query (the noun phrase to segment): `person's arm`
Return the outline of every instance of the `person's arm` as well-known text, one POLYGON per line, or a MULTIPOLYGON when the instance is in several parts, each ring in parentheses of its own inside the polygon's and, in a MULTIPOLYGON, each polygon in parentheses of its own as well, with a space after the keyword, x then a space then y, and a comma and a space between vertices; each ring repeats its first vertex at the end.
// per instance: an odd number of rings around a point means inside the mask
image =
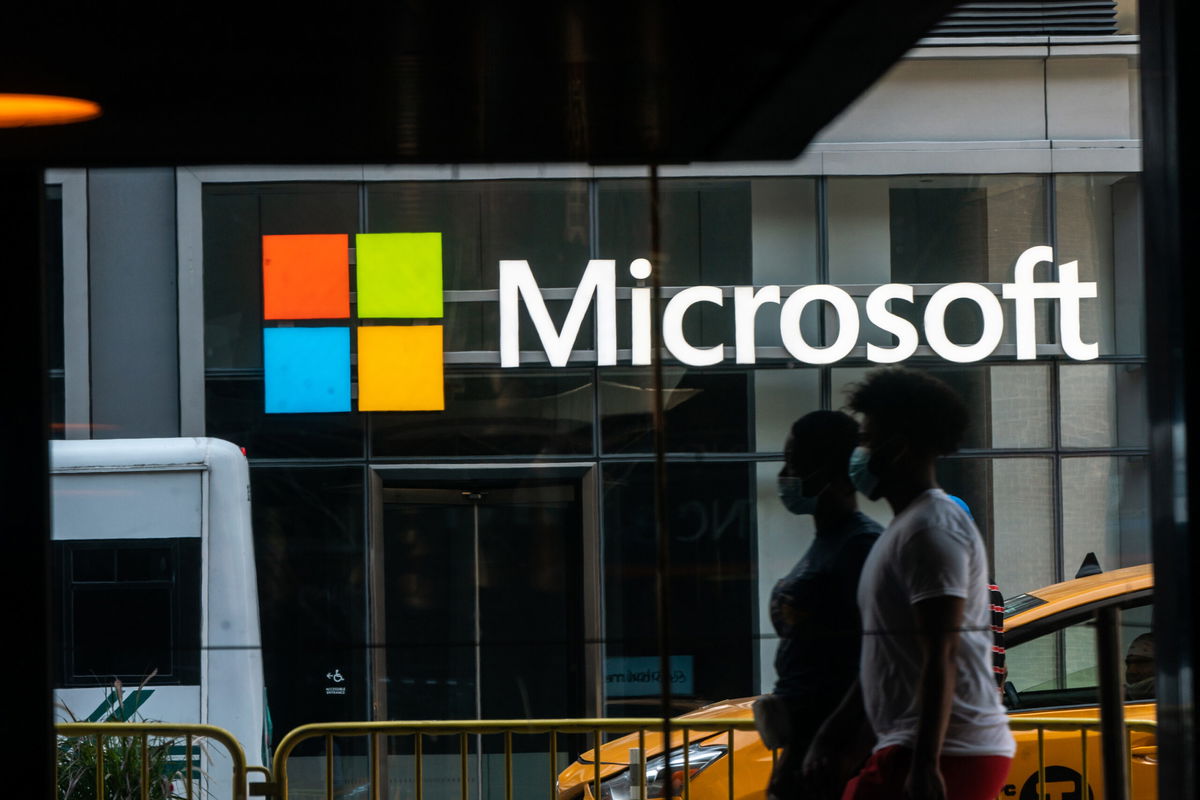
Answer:
POLYGON ((841 788, 869 752, 875 738, 865 714, 860 682, 856 679, 836 709, 817 731, 804 758, 802 771, 813 792, 826 796, 840 797, 841 788))
POLYGON ((953 700, 956 680, 956 654, 959 641, 964 602, 961 597, 943 596, 921 600, 912 606, 922 652, 922 666, 917 688, 918 726, 914 746, 912 764, 905 788, 905 796, 912 800, 943 800, 946 791, 939 767, 939 762, 953 700))

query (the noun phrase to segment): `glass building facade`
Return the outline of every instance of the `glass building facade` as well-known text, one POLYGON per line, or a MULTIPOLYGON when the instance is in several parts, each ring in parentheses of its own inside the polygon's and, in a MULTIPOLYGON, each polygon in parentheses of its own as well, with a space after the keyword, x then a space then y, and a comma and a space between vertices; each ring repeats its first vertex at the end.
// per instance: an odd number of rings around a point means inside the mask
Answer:
MULTIPOLYGON (((922 334, 906 364, 934 372, 966 398, 972 417, 961 451, 940 461, 939 483, 968 504, 985 538, 996 582, 1010 596, 1072 577, 1089 552, 1107 569, 1150 562, 1142 245, 1135 42, 1123 39, 1037 55, 1018 50, 918 47, 793 164, 666 167, 658 186, 661 233, 657 255, 651 241, 651 189, 644 170, 560 165, 524 167, 226 167, 52 172, 46 183, 51 287, 51 380, 55 435, 67 438, 209 435, 243 447, 248 458, 265 679, 276 733, 313 721, 648 716, 660 711, 654 488, 654 375, 637 358, 634 261, 652 257, 667 302, 692 286, 712 286, 723 301, 695 303, 682 318, 681 334, 693 348, 714 348, 718 363, 698 367, 667 352, 663 366, 671 693, 678 711, 771 690, 776 639, 768 615, 769 592, 813 541, 812 519, 788 514, 775 490, 789 425, 810 410, 842 408, 847 390, 875 367, 867 348, 896 346, 894 335, 868 322, 869 293, 885 283, 912 286, 913 301, 891 307, 922 334), (330 412, 267 413, 264 347, 269 331, 321 323, 265 319, 263 236, 368 234, 417 232, 441 234, 443 410, 330 412), (821 365, 797 359, 781 329, 781 304, 763 303, 753 319, 754 347, 738 354, 735 289, 778 285, 783 299, 811 284, 839 287, 863 321, 845 356, 821 365), (518 303, 518 365, 502 366, 501 261, 526 261, 555 329, 562 330, 590 261, 615 263, 615 319, 588 303, 566 364, 553 366, 523 297, 518 303), (1015 303, 1002 295, 1021 254, 1038 245, 1053 248, 1053 263, 1037 267, 1037 281, 1053 281, 1071 261, 1096 294, 1079 302, 1078 337, 1098 351, 1089 361, 1067 355, 1063 304, 1045 298, 1034 303, 1034 358, 1019 357, 1015 303), (982 360, 955 364, 930 345, 922 320, 935 293, 958 282, 981 285, 1003 311, 1000 340, 982 360), (616 327, 616 363, 600 363, 608 326, 616 327)), ((1056 636, 1019 653, 1030 686, 1049 681, 1081 645, 1056 636)), ((792 323, 814 348, 840 341, 846 314, 814 301, 792 323)), ((977 303, 953 302, 942 316, 946 338, 962 346, 980 340, 987 328, 977 303)), ((351 376, 359 375, 356 263, 349 255, 351 376)), ((890 509, 859 497, 865 513, 886 524, 890 509)))
MULTIPOLYGON (((654 583, 652 380, 649 368, 629 365, 629 262, 649 255, 649 189, 644 179, 205 182, 202 197, 206 433, 245 446, 251 463, 268 684, 288 687, 272 700, 282 729, 312 719, 634 715, 658 694, 644 674, 657 670, 654 583), (443 238, 445 411, 267 414, 263 401, 261 236, 277 234, 398 232, 439 230, 443 238), (568 365, 552 368, 523 309, 520 367, 499 367, 499 260, 526 259, 560 328, 590 257, 617 261, 618 364, 596 367, 594 306, 589 309, 568 365), (351 691, 320 712, 305 700, 334 662, 347 674, 351 691)), ((949 364, 924 347, 908 363, 943 377, 969 401, 973 420, 962 451, 942 462, 940 482, 969 503, 989 544, 998 584, 1014 593, 1070 577, 1089 551, 1107 568, 1149 561, 1137 177, 1121 174, 679 178, 663 181, 660 271, 664 287, 834 284, 848 291, 862 308, 868 290, 886 282, 915 285, 914 323, 936 287, 962 280, 999 288, 1024 249, 1047 243, 1099 290, 1082 304, 1081 339, 1099 344, 1099 358, 1079 363, 1062 354, 1052 302, 1038 303, 1038 359, 1017 360, 1010 302, 1001 345, 979 364, 949 364)), ((756 364, 690 367, 668 358, 665 372, 672 655, 678 662, 673 693, 684 707, 770 689, 773 646, 766 597, 812 536, 809 519, 788 515, 774 493, 790 421, 813 409, 842 407, 846 389, 870 370, 865 344, 891 345, 887 334, 863 323, 852 355, 826 367, 801 364, 781 346, 776 307, 764 306, 757 319, 756 364)), ((694 347, 732 344, 732 309, 710 305, 688 312, 683 332, 694 347)), ((982 317, 964 302, 947 312, 946 332, 957 343, 978 340, 982 317)), ((833 341, 838 320, 815 303, 800 319, 810 343, 833 341)), ((878 502, 865 510, 884 523, 889 510, 878 502)))

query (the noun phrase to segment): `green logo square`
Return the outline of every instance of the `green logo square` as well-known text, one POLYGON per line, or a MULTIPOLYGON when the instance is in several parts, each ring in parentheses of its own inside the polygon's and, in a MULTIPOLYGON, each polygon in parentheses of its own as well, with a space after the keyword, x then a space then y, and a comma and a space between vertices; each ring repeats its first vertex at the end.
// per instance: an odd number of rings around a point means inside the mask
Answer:
POLYGON ((357 285, 357 310, 359 318, 441 318, 443 314, 441 232, 425 233, 381 233, 356 235, 357 285))

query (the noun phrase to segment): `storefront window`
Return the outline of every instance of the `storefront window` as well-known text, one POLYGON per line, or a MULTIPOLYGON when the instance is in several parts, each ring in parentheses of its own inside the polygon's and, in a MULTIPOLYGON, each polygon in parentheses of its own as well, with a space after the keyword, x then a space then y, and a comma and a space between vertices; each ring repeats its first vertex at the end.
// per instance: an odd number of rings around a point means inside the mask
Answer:
POLYGON ((262 368, 261 332, 263 324, 261 236, 277 234, 354 233, 358 228, 357 187, 351 184, 286 183, 282 184, 219 184, 206 186, 203 197, 204 291, 206 365, 209 370, 262 368))
POLYGON ((495 289, 498 285, 498 262, 503 259, 528 260, 543 287, 574 286, 587 261, 590 237, 588 181, 509 181, 373 183, 366 186, 366 232, 431 231, 442 232, 444 288, 449 291, 495 289))
MULTIPOLYGON (((1050 369, 1043 364, 999 364, 994 366, 950 367, 923 365, 928 371, 949 384, 964 398, 970 411, 970 420, 962 445, 963 449, 974 450, 1023 448, 1043 448, 1052 446, 1050 423, 1047 414, 1051 408, 1050 369)), ((840 407, 848 392, 875 367, 863 367, 833 369, 833 407, 840 407)))
POLYGON ((593 372, 577 370, 523 370, 518 372, 474 371, 447 374, 445 380, 446 409, 439 412, 380 412, 370 415, 372 455, 378 458, 426 456, 470 456, 506 459, 516 456, 590 454, 595 451, 592 437, 594 414, 593 372))
MULTIPOLYGON (((367 471, 463 466, 451 493, 470 493, 480 474, 524 464, 596 468, 597 492, 577 473, 563 479, 581 520, 570 565, 597 559, 595 597, 586 603, 572 593, 574 626, 587 603, 599 603, 598 646, 581 652, 581 683, 551 703, 611 714, 643 714, 658 691, 630 678, 658 670, 654 590, 652 369, 632 364, 631 260, 650 256, 647 183, 641 179, 587 179, 215 185, 204 192, 208 432, 247 446, 258 481, 310 470, 279 460, 337 460, 367 471), (259 248, 263 232, 441 231, 443 241, 444 411, 269 415, 263 409, 259 248), (560 331, 586 265, 592 257, 615 260, 617 364, 597 365, 596 305, 587 306, 567 364, 553 367, 526 306, 519 307, 519 366, 500 368, 499 260, 527 260, 555 329, 560 331), (597 699, 580 693, 586 682, 603 687, 597 699)), ((1125 284, 1141 284, 1140 266, 1127 260, 1136 227, 1136 182, 1126 176, 936 175, 893 177, 667 179, 662 182, 661 279, 668 295, 699 284, 722 287, 723 304, 697 303, 683 319, 683 334, 694 347, 725 346, 723 362, 702 368, 667 359, 663 378, 671 546, 672 670, 681 676, 672 690, 681 707, 770 688, 775 640, 767 608, 770 588, 792 565, 812 536, 812 520, 787 513, 778 500, 776 480, 790 423, 811 410, 843 407, 847 390, 874 368, 861 345, 896 343, 864 321, 856 350, 832 365, 799 364, 781 344, 778 305, 765 304, 755 318, 755 364, 734 362, 733 286, 834 284, 849 290, 862 313, 870 287, 890 281, 912 284, 917 301, 896 311, 920 328, 932 292, 949 282, 979 282, 999 294, 1021 252, 1043 244, 1080 263, 1080 278, 1099 284, 1098 298, 1086 301, 1081 336, 1100 343, 1100 358, 1085 364, 1063 356, 1054 302, 1036 304, 1037 359, 1017 359, 1012 303, 1004 300, 1005 334, 995 353, 979 363, 952 364, 921 348, 910 362, 943 378, 966 399, 972 417, 961 451, 938 468, 941 483, 970 506, 993 559, 995 578, 1008 595, 1070 577, 1086 552, 1096 552, 1106 569, 1147 560, 1143 455, 1147 444, 1139 314, 1124 306, 1125 284)), ((454 681, 421 696, 425 715, 466 715, 487 687, 437 660, 420 667, 454 681)), ((359 528, 367 563, 389 576, 432 554, 398 539, 390 544, 359 528)), ((837 334, 836 315, 816 303, 799 320, 807 341, 828 343, 837 334)), ((964 302, 946 312, 947 335, 964 343, 979 336, 981 316, 964 302)), ((407 660, 417 681, 421 659, 408 659, 401 632, 376 624, 389 664, 407 660)), ((400 485, 389 478, 354 495, 362 513, 378 514, 378 495, 400 485)), ((885 502, 859 499, 864 512, 885 524, 892 515, 885 502)), ((388 715, 409 703, 403 687, 389 686, 388 715)), ((384 511, 381 531, 392 531, 409 509, 384 511)), ((518 647, 528 654, 549 646, 545 638, 518 647)), ((441 487, 436 471, 420 478, 425 489, 441 487)), ((459 553, 453 534, 441 543, 459 553)))
POLYGON ((1080 281, 1097 281, 1098 298, 1084 305, 1081 312, 1081 331, 1084 342, 1098 342, 1101 355, 1139 355, 1143 348, 1144 273, 1142 264, 1140 186, 1137 176, 1106 175, 1061 175, 1055 179, 1057 251, 1061 261, 1078 260, 1080 281))
MULTIPOLYGON (((1030 246, 1049 243, 1046 209, 1046 177, 1013 175, 959 176, 933 175, 871 178, 833 178, 828 181, 829 278, 832 283, 873 286, 891 282, 934 285, 954 282, 997 283, 1012 280, 1012 267, 1018 256, 1030 246)), ((948 309, 945 323, 947 334, 956 342, 977 342, 981 327, 979 312, 969 303, 955 303, 948 309)), ((893 311, 920 326, 930 293, 917 287, 914 304, 893 303, 893 311)), ((891 335, 865 324, 860 330, 859 344, 894 345, 891 335)), ((1011 309, 1006 309, 1003 344, 1012 344, 1014 328, 1011 309)), ((1046 341, 1046 310, 1039 309, 1039 342, 1046 341)), ((861 319, 865 319, 865 297, 857 297, 861 319)), ((829 316, 830 336, 836 335, 836 318, 829 316)))
POLYGON ((1062 461, 1064 548, 1065 567, 1073 574, 1089 551, 1095 553, 1104 569, 1148 563, 1151 557, 1148 508, 1148 462, 1146 456, 1125 457, 1083 457, 1067 458, 1062 461))
POLYGON ((276 730, 285 731, 305 722, 367 719, 370 700, 365 527, 363 513, 364 486, 362 469, 350 467, 311 467, 307 468, 260 468, 252 471, 253 519, 265 677, 276 730), (345 680, 334 682, 334 672, 345 680), (330 686, 345 692, 327 692, 330 686))
MULTIPOLYGON (((753 619, 755 491, 753 465, 746 463, 671 463, 668 467, 668 519, 671 559, 669 581, 673 669, 672 692, 681 708, 691 708, 736 694, 738 688, 754 684, 753 619)), ((654 575, 657 556, 653 507, 653 463, 609 464, 604 467, 604 537, 607 715, 618 716, 644 714, 659 692, 653 683, 628 679, 629 673, 656 672, 658 640, 654 575)))
POLYGON ((1060 423, 1063 447, 1075 448, 1145 447, 1147 443, 1145 367, 1143 363, 1121 363, 1088 365, 1072 364, 1059 366, 1059 377, 1061 398, 1060 423))

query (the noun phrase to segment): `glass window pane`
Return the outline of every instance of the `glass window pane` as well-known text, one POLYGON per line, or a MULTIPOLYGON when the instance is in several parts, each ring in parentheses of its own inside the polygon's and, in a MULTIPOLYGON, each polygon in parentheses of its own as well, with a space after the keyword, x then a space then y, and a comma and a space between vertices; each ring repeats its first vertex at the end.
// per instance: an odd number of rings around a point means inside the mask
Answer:
MULTIPOLYGON (((687 681, 679 681, 673 691, 682 708, 743 695, 754 683, 754 653, 757 646, 752 623, 756 599, 753 570, 753 498, 756 492, 753 463, 673 463, 668 466, 668 522, 672 565, 669 577, 672 650, 687 681)), ((657 556, 654 531, 653 463, 608 464, 603 468, 605 626, 606 654, 611 666, 619 659, 656 659, 658 653, 654 572, 657 556)), ((645 715, 657 700, 657 690, 631 692, 615 683, 608 685, 606 716, 645 715)))
POLYGON ((1085 343, 1098 342, 1101 355, 1142 353, 1144 278, 1142 262, 1140 190, 1137 176, 1101 175, 1058 175, 1055 180, 1058 263, 1078 262, 1079 280, 1097 282, 1098 297, 1081 303, 1081 338, 1085 343))
MULTIPOLYGON (((688 369, 670 367, 663 370, 665 422, 668 452, 752 452, 750 413, 752 374, 749 370, 688 369)), ((650 369, 613 369, 600 370, 600 407, 602 431, 602 447, 605 453, 644 453, 653 451, 653 383, 650 369)))
POLYGON ((588 259, 589 221, 587 182, 582 180, 504 181, 376 183, 367 185, 367 221, 369 232, 441 232, 443 244, 444 286, 447 290, 497 289, 499 260, 505 259, 527 260, 541 287, 575 287, 588 259))
POLYGON ((441 182, 371 183, 367 186, 367 231, 376 233, 395 232, 442 232, 443 286, 448 290, 486 289, 480 250, 481 226, 481 207, 478 183, 441 182))
POLYGON ((1008 648, 1006 655, 1008 678, 1018 693, 1019 709, 1090 704, 1097 702, 1096 689, 1098 682, 1096 655, 1096 632, 1094 620, 1086 620, 1043 635, 1033 640, 1008 648))
POLYGON ((938 482, 947 493, 960 497, 968 506, 992 556, 993 575, 1003 594, 1010 595, 1052 583, 1056 579, 1054 568, 1054 533, 1052 463, 1049 459, 969 458, 950 458, 939 461, 937 467, 938 482))
POLYGON ((262 363, 261 330, 263 326, 261 242, 262 235, 343 233, 354 234, 358 225, 358 188, 352 184, 265 184, 205 184, 202 197, 204 272, 205 346, 207 368, 259 368, 262 363))
POLYGON ((1053 462, 1049 459, 1015 458, 995 458, 988 462, 988 477, 987 514, 976 511, 977 505, 970 506, 978 522, 990 530, 983 531, 992 543, 992 560, 996 583, 1006 597, 1052 584, 1059 579, 1055 551, 1055 501, 1053 491, 1053 462))
POLYGON ((127 540, 55 541, 53 548, 54 572, 57 577, 55 632, 61 647, 56 659, 55 680, 57 686, 97 687, 116 679, 134 687, 144 681, 152 685, 199 684, 201 656, 200 627, 200 540, 196 538, 165 538, 152 540, 127 540), (137 624, 120 624, 133 619, 137 624))
POLYGON ((1153 621, 1153 603, 1122 610, 1121 618, 1121 651, 1125 659, 1125 672, 1126 698, 1130 700, 1153 700, 1156 694, 1154 633, 1152 625, 1153 621))
MULTIPOLYGON (((1047 632, 1035 639, 1007 648, 1008 678, 1018 693, 1019 709, 1096 703, 1096 688, 1099 683, 1095 620, 1088 619, 1047 632)), ((1153 634, 1152 630, 1153 604, 1144 603, 1121 610, 1120 651, 1125 663, 1125 700, 1141 701, 1152 700, 1155 694, 1153 634)))
POLYGON ((1062 364, 1060 368, 1061 413, 1060 424, 1063 447, 1083 447, 1146 446, 1148 417, 1146 403, 1145 365, 1141 364, 1097 364, 1075 365, 1062 364))
MULTIPOLYGON (((723 285, 749 284, 752 270, 751 182, 747 180, 712 180, 668 179, 660 182, 661 256, 656 266, 663 286, 723 285)), ((627 266, 633 259, 651 257, 649 182, 645 180, 610 180, 599 182, 598 205, 598 250, 602 257, 616 259, 618 285, 634 285, 627 266)))
POLYGON ((751 180, 751 218, 752 276, 754 285, 780 284, 785 285, 816 283, 817 268, 816 181, 808 178, 771 178, 751 180))
POLYGON ((255 556, 257 566, 265 682, 270 689, 270 711, 276 731, 286 731, 308 722, 368 719, 367 609, 363 470, 356 467, 281 468, 257 467, 251 470, 255 556), (345 679, 337 684, 346 690, 344 694, 325 692, 335 669, 345 679))
POLYGON ((989 397, 987 407, 991 448, 1049 447, 1051 443, 1050 367, 1046 365, 1015 366, 998 365, 986 367, 989 397))
POLYGON ((1058 639, 1056 633, 1048 636, 1043 636, 1019 645, 1007 647, 1006 652, 1007 679, 1018 692, 1033 690, 1036 687, 1053 687, 1057 684, 1058 668, 1058 639))
POLYGON ((1128 457, 1105 457, 1065 458, 1062 462, 1064 571, 1072 576, 1089 552, 1095 553, 1102 568, 1107 570, 1151 562, 1148 503, 1148 459, 1140 456, 1128 457))
POLYGON ((206 382, 206 435, 224 439, 246 448, 249 458, 363 457, 363 417, 357 413, 270 414, 265 412, 264 385, 262 377, 210 376, 206 382))
POLYGON ((804 368, 788 369, 758 369, 753 372, 755 449, 760 452, 782 452, 786 438, 794 421, 808 413, 820 409, 820 373, 818 369, 804 368))
MULTIPOLYGON (((1015 260, 1026 248, 1048 243, 1045 215, 1045 182, 1041 176, 999 175, 971 176, 936 175, 869 178, 830 178, 828 184, 829 275, 834 284, 1001 282, 1011 280, 1015 260)), ((946 317, 946 330, 952 341, 966 344, 977 340, 981 325, 978 310, 968 303, 952 303, 946 317)), ((918 296, 913 305, 893 300, 892 311, 912 321, 920 331, 927 298, 918 296)), ((893 345, 892 337, 864 322, 860 330, 859 344, 893 345)), ((1011 304, 1004 303, 1006 319, 1003 343, 1014 342, 1011 304)), ((1039 306, 1039 341, 1049 341, 1046 337, 1047 311, 1039 306)), ((833 314, 829 336, 836 335, 833 314)), ((864 301, 860 300, 860 318, 864 320, 864 301)))
POLYGON ((539 370, 528 367, 512 371, 447 372, 445 376, 445 411, 435 412, 377 412, 370 414, 372 457, 391 457, 445 455, 511 456, 516 455, 592 453, 593 387, 591 371, 561 369, 539 370))
MULTIPOLYGON (((968 405, 970 420, 961 445, 961 449, 979 449, 1033 447, 1047 447, 1051 445, 1049 371, 1046 365, 995 366, 978 365, 957 367, 931 366, 926 371, 944 381, 957 391, 968 405)), ((849 389, 876 367, 847 367, 832 369, 833 405, 836 409, 844 404, 849 389)))

